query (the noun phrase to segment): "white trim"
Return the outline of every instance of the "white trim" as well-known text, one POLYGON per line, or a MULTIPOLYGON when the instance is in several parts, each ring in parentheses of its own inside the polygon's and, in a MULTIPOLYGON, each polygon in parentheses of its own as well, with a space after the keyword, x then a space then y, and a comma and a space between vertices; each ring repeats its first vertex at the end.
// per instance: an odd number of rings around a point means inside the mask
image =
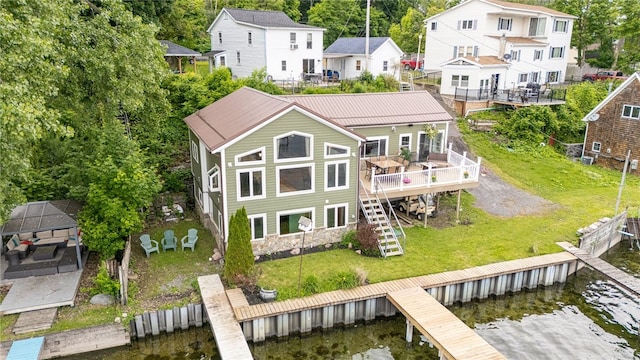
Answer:
POLYGON ((621 118, 626 119, 635 120, 639 120, 640 116, 633 116, 634 112, 634 109, 640 111, 640 105, 623 104, 621 118), (629 112, 629 116, 625 116, 625 108, 630 108, 629 112))
POLYGON ((263 240, 266 238, 267 230, 267 214, 265 213, 260 213, 258 214, 248 215, 248 218, 250 221, 251 241, 256 241, 263 240), (256 218, 262 218, 263 220, 263 237, 259 238, 255 238, 255 231, 254 224, 252 220, 256 218))
POLYGON ((220 168, 218 164, 214 164, 214 166, 207 172, 208 178, 208 188, 209 192, 219 192, 220 190, 220 178, 221 180, 220 172, 220 168), (214 177, 214 172, 217 176, 218 180, 218 185, 219 186, 215 187, 212 185, 212 180, 214 177))
POLYGON ((294 130, 283 134, 278 135, 273 137, 273 163, 282 163, 302 161, 313 161, 314 143, 314 135, 297 131, 294 130), (303 157, 288 158, 282 159, 278 159, 279 151, 278 140, 291 136, 292 135, 300 136, 304 137, 309 138, 309 144, 308 148, 309 156, 303 157))
POLYGON ((244 168, 236 170, 236 182, 237 200, 238 202, 258 199, 262 199, 266 198, 266 172, 264 167, 260 167, 258 168, 244 168), (250 173, 250 191, 253 192, 253 173, 260 172, 262 173, 262 195, 253 195, 245 197, 241 196, 241 190, 240 173, 250 173))
POLYGON ((234 156, 236 166, 240 166, 259 165, 266 164, 266 146, 265 146, 247 151, 237 155, 234 156), (240 161, 240 158, 254 153, 258 153, 259 151, 262 155, 261 160, 253 161, 240 161))
POLYGON ((336 158, 349 157, 351 152, 349 146, 345 146, 332 143, 324 142, 324 158, 327 159, 336 158), (331 147, 345 150, 347 152, 344 154, 337 154, 329 155, 328 156, 327 151, 329 147, 331 147))
POLYGON ((389 155, 388 149, 389 145, 389 137, 390 136, 387 135, 383 136, 377 136, 367 137, 362 146, 361 154, 361 158, 370 158, 363 153, 365 148, 366 143, 370 141, 382 140, 383 138, 385 141, 385 149, 384 154, 380 154, 380 152, 375 156, 384 155, 389 155))
MULTIPOLYGON (((582 121, 588 122, 591 116, 599 111, 615 97, 634 81, 640 81, 640 73, 636 72, 630 76, 619 86, 612 92, 603 100, 592 110, 587 114, 585 116, 582 121)), ((586 132, 585 137, 586 139, 586 132)))
POLYGON ((196 186, 196 194, 195 198, 198 203, 203 210, 204 212, 203 199, 203 193, 200 187, 196 185, 194 182, 194 186, 196 186))
POLYGON ((325 168, 324 166, 325 171, 324 182, 324 191, 332 191, 349 189, 350 159, 343 159, 345 160, 329 161, 325 162, 325 168), (346 164, 345 173, 345 186, 337 186, 339 175, 337 171, 339 164, 346 164), (331 164, 336 166, 335 181, 336 186, 332 187, 328 187, 328 181, 329 183, 328 175, 329 177, 329 172, 328 168, 331 164))
POLYGON ((298 195, 314 193, 315 191, 315 163, 303 163, 301 164, 296 164, 277 166, 276 169, 276 196, 279 197, 291 196, 298 195), (311 184, 311 188, 307 190, 296 191, 281 193, 280 188, 280 170, 287 169, 293 169, 296 168, 311 168, 311 184))
MULTIPOLYGON (((226 186, 227 167, 223 166, 221 168, 221 184, 223 191, 221 191, 222 197, 222 206, 223 208, 221 213, 222 219, 220 226, 222 226, 223 246, 226 250, 226 243, 229 234, 227 225, 229 220, 229 205, 228 192, 226 186)), ((220 161, 222 165, 226 164, 226 150, 223 149, 220 153, 220 161)))
POLYGON ((599 153, 601 152, 602 144, 599 142, 595 142, 595 140, 592 144, 591 151, 595 153, 599 153), (597 145, 597 151, 596 148, 596 143, 597 145))
POLYGON ((311 220, 315 226, 315 207, 310 207, 308 208, 301 208, 289 210, 279 211, 276 212, 276 224, 277 232, 278 236, 285 236, 296 235, 302 232, 301 230, 298 232, 286 234, 281 234, 280 223, 280 217, 283 215, 287 215, 303 213, 311 212, 311 220))
POLYGON ((411 152, 412 150, 412 137, 413 133, 401 133, 403 134, 399 134, 398 141, 398 146, 399 150, 402 149, 402 138, 408 136, 409 138, 409 143, 408 148, 411 152))
MULTIPOLYGON (((324 227, 327 229, 333 229, 346 228, 349 223, 349 208, 348 203, 338 203, 340 204, 326 205, 324 207, 324 227), (345 208, 344 215, 345 216, 344 220, 344 224, 345 225, 341 226, 328 227, 328 221, 327 210, 331 208, 337 209, 339 207, 343 207, 345 208)), ((335 214, 337 217, 337 210, 335 214)), ((338 224, 337 220, 335 223, 338 224)))
MULTIPOLYGON (((195 162, 199 164, 199 147, 195 140, 191 140, 191 155, 195 162)), ((199 140, 197 137, 195 138, 199 140)))

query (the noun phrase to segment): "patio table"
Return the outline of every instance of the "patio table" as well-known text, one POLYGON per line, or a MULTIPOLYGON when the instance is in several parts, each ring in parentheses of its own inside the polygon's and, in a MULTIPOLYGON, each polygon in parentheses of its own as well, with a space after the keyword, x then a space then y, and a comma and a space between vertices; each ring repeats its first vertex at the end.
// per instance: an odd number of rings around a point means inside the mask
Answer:
POLYGON ((48 245, 44 246, 38 246, 34 252, 33 255, 33 260, 48 260, 53 259, 56 255, 57 249, 57 245, 48 245))
POLYGON ((388 169, 394 167, 399 167, 403 166, 403 164, 391 159, 380 160, 376 160, 370 159, 369 161, 377 168, 381 169, 384 174, 388 173, 388 169))

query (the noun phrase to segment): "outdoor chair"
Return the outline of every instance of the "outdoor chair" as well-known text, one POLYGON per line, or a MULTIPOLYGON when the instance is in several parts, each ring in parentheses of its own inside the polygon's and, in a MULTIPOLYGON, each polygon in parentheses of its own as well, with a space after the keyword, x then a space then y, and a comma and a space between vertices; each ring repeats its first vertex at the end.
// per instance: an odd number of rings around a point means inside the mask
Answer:
POLYGON ((181 239, 182 247, 183 252, 185 247, 191 248, 192 252, 194 251, 195 246, 198 239, 197 233, 197 229, 188 229, 188 235, 185 236, 181 239))
POLYGON ((151 239, 149 234, 144 234, 140 237, 141 245, 146 252, 146 256, 149 257, 150 253, 154 252, 154 251, 159 253, 159 245, 157 241, 151 239))
POLYGON ((174 230, 167 230, 164 232, 164 236, 161 242, 163 248, 163 252, 167 250, 168 249, 173 249, 175 252, 177 248, 177 239, 174 234, 174 230))

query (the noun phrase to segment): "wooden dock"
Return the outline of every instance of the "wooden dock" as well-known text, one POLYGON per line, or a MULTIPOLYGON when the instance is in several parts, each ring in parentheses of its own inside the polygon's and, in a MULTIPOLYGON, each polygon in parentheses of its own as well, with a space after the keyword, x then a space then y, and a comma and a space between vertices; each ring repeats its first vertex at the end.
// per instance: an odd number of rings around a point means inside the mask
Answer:
MULTIPOLYGON (((387 294, 387 299, 406 317, 408 322, 417 328, 440 352, 447 359, 506 359, 505 357, 424 290, 418 287, 391 292, 387 294)), ((411 341, 412 326, 407 329, 407 340, 411 341)))
POLYGON ((198 281, 203 303, 205 307, 215 340, 220 357, 225 360, 249 360, 254 359, 252 355, 242 330, 234 315, 231 305, 219 276, 216 274, 198 277, 198 281))
POLYGON ((596 257, 583 250, 578 248, 567 242, 559 242, 558 244, 566 250, 571 253, 588 266, 600 272, 611 279, 615 283, 633 293, 637 296, 640 296, 640 279, 634 277, 626 273, 603 260, 598 257, 596 257))
POLYGON ((25 312, 21 312, 13 328, 14 334, 21 334, 49 329, 51 328, 57 314, 57 308, 51 308, 25 312))

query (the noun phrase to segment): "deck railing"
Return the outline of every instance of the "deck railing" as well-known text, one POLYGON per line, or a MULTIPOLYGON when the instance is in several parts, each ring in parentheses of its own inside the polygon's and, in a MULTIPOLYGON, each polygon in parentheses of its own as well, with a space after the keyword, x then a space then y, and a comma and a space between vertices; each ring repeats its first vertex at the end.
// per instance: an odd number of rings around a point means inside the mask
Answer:
POLYGON ((480 159, 477 163, 466 157, 466 152, 461 155, 450 150, 448 152, 448 167, 428 167, 422 170, 408 171, 405 167, 401 167, 400 172, 389 174, 374 174, 372 175, 370 192, 375 193, 379 191, 401 191, 420 188, 427 189, 452 184, 460 184, 466 182, 475 182, 479 181, 480 171, 480 159))
POLYGON ((455 99, 465 101, 484 100, 504 101, 526 103, 547 103, 557 101, 566 101, 566 89, 547 89, 543 91, 532 92, 525 89, 506 89, 496 90, 492 92, 487 88, 476 89, 462 88, 455 87, 455 99))

